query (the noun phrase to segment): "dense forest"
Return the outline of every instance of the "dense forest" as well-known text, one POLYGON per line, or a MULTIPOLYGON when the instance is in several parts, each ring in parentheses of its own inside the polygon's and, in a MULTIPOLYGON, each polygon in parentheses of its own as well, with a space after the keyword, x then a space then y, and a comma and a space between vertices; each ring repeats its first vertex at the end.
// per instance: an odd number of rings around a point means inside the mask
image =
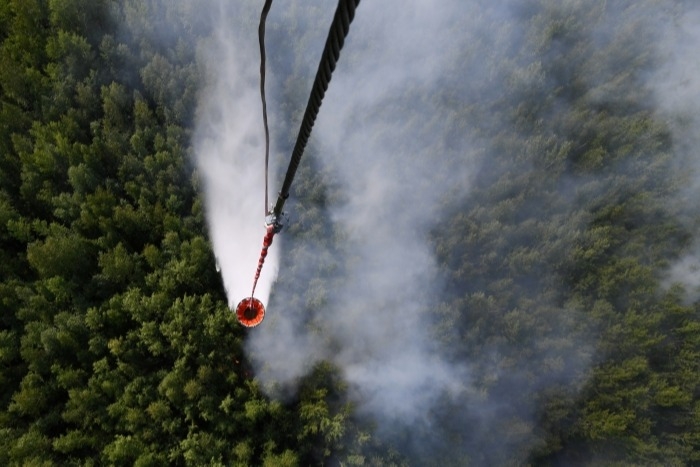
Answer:
MULTIPOLYGON (((678 25, 695 5, 681 0, 535 0, 495 3, 510 11, 468 39, 455 39, 438 85, 427 94, 419 85, 399 89, 360 124, 362 138, 380 140, 402 151, 413 144, 401 135, 430 135, 417 153, 427 166, 440 163, 439 176, 469 166, 469 189, 437 189, 425 226, 441 286, 424 327, 442 358, 464 371, 460 388, 432 404, 420 422, 388 424, 362 404, 343 366, 333 359, 317 360, 282 398, 257 373, 262 366, 245 349, 251 333, 237 323, 219 273, 208 229, 204 184, 195 162, 193 139, 207 67, 202 65, 202 47, 213 35, 218 2, 144 0, 6 0, 0 4, 0 460, 1 465, 700 465, 700 308, 694 283, 669 272, 685 270, 697 278, 696 233, 700 218, 693 201, 698 154, 686 138, 698 117, 661 104, 649 77, 662 66, 664 38, 651 11, 678 25), (403 121, 402 128, 376 132, 367 122, 389 119, 390 111, 410 116, 416 101, 430 117, 403 121)), ((289 200, 295 215, 276 247, 283 249, 270 307, 310 317, 310 332, 342 349, 342 339, 325 335, 323 316, 336 312, 327 296, 340 294, 357 258, 352 232, 328 223, 328 213, 351 197, 332 171, 323 169, 321 145, 313 140, 289 200), (323 254, 307 255, 307 245, 318 245, 323 254)), ((288 2, 269 34, 288 42, 290 55, 270 51, 271 72, 288 72, 273 95, 273 111, 287 117, 275 130, 278 146, 291 146, 315 56, 301 57, 311 46, 300 22, 288 20, 295 13, 315 20, 320 12, 299 0, 288 2)), ((358 64, 363 49, 347 47, 344 66, 358 64)), ((239 21, 256 34, 253 16, 239 21)), ((462 2, 488 11, 488 1, 462 2)), ((257 12, 263 2, 244 2, 257 12)), ((399 211, 386 222, 402 222, 399 211)))

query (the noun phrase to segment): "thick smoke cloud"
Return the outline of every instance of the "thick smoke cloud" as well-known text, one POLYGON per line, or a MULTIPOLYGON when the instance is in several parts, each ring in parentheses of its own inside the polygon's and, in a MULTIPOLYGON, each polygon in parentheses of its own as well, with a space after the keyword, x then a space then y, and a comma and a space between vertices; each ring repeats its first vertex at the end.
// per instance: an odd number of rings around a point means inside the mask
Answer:
MULTIPOLYGON (((436 445, 443 431, 431 425, 445 401, 458 400, 467 406, 440 417, 451 422, 445 429, 460 434, 472 450, 517 450, 524 456, 537 444, 534 402, 513 409, 514 400, 536 399, 519 393, 518 380, 531 391, 543 391, 552 384, 578 388, 596 342, 570 334, 581 314, 575 303, 563 306, 553 298, 565 294, 563 282, 538 283, 540 271, 529 271, 534 286, 523 300, 551 310, 550 340, 562 342, 559 354, 538 355, 538 363, 564 367, 556 381, 539 375, 537 365, 506 369, 497 363, 520 351, 513 343, 485 345, 479 362, 456 357, 433 337, 437 328, 444 335, 449 324, 441 323, 445 277, 430 236, 471 192, 479 174, 502 175, 488 160, 495 150, 484 135, 521 131, 499 109, 516 108, 523 93, 539 94, 546 100, 565 84, 547 72, 569 44, 541 56, 520 47, 538 27, 529 27, 522 18, 547 25, 552 18, 532 16, 537 2, 495 1, 380 1, 364 0, 360 5, 287 205, 293 222, 270 249, 258 295, 269 306, 265 323, 249 334, 246 347, 263 387, 275 396, 293 395, 299 381, 320 361, 330 361, 341 369, 360 412, 370 415, 385 429, 392 425, 406 428, 428 445, 436 445), (525 422, 521 446, 502 446, 493 437, 516 414, 525 422), (491 395, 489 404, 474 382, 476 371, 481 381, 510 378, 509 391, 491 395), (458 126, 466 113, 479 111, 482 102, 496 102, 495 108, 477 116, 474 128, 458 126), (284 277, 272 287, 278 263, 284 277)), ((248 3, 223 12, 219 36, 204 52, 210 82, 200 107, 197 144, 198 164, 206 182, 208 214, 215 250, 232 305, 248 293, 262 237, 262 129, 258 88, 257 16, 260 5, 248 3)), ((674 2, 645 3, 624 12, 594 1, 566 1, 559 6, 563 15, 591 18, 600 10, 599 27, 580 43, 603 47, 613 43, 624 18, 643 19, 648 36, 660 38, 659 44, 638 44, 641 54, 670 57, 640 85, 652 88, 659 102, 649 104, 670 123, 684 162, 692 161, 698 130, 697 108, 688 105, 698 93, 696 49, 698 45, 698 13, 675 18, 667 7, 674 2)), ((268 96, 272 132, 278 143, 272 159, 285 168, 301 114, 336 2, 276 0, 268 20, 268 96)), ((541 194, 521 216, 531 220, 528 226, 544 225, 537 202, 557 198, 562 226, 551 234, 561 252, 568 249, 589 220, 578 189, 583 180, 570 179, 553 193, 541 194)), ((671 267, 669 281, 682 282, 695 300, 700 283, 699 247, 671 267)), ((611 76, 615 63, 603 63, 585 80, 591 102, 616 99, 605 86, 619 77, 611 76)), ((540 126, 545 137, 573 103, 554 99, 540 126)), ((488 297, 474 293, 469 301, 489 310, 488 297)), ((537 253, 553 260, 561 259, 554 249, 537 253)), ((281 178, 279 169, 272 179, 272 194, 281 178)), ((485 453, 481 460, 506 458, 485 453)), ((697 185, 687 199, 697 199, 697 185)))
MULTIPOLYGON (((335 189, 344 195, 331 206, 327 221, 343 238, 342 251, 333 253, 338 266, 336 287, 326 292, 321 312, 311 315, 288 309, 292 300, 281 291, 272 301, 282 309, 250 337, 248 348, 263 381, 291 385, 306 374, 314 363, 328 359, 339 366, 361 402, 360 410, 382 415, 386 419, 412 423, 426 416, 435 399, 460 392, 468 381, 468 367, 448 362, 430 336, 440 292, 440 279, 428 235, 435 223, 441 198, 451 189, 468 190, 475 163, 469 141, 455 141, 456 147, 444 148, 444 157, 426 153, 438 146, 446 114, 438 109, 439 103, 429 101, 439 82, 452 48, 458 46, 444 31, 454 30, 471 8, 460 2, 449 2, 439 9, 426 2, 400 3, 362 2, 312 136, 317 151, 319 168, 335 182, 335 189), (422 119, 437 129, 438 133, 410 134, 423 128, 422 119)), ((303 294, 324 247, 308 242, 302 264, 295 264, 296 284, 303 294)), ((323 43, 327 26, 319 30, 315 41, 323 43)), ((284 12, 286 2, 280 0, 274 7, 284 12)))

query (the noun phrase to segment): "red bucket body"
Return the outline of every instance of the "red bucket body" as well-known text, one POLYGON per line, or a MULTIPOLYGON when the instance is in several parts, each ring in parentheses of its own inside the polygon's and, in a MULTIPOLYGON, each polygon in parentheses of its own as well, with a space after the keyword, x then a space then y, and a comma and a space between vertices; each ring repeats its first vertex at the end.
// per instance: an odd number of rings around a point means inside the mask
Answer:
POLYGON ((237 318, 242 325, 246 327, 254 327, 258 325, 263 321, 265 313, 265 308, 261 301, 253 297, 249 297, 242 300, 239 303, 236 308, 236 312, 237 318))

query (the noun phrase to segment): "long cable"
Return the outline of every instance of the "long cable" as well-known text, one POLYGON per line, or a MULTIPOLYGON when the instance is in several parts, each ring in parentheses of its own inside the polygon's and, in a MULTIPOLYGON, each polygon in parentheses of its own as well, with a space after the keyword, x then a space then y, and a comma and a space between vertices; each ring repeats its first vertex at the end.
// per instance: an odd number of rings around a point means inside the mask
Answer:
POLYGON ((356 7, 360 4, 360 0, 339 0, 333 21, 330 27, 326 42, 319 65, 291 158, 282 187, 272 213, 275 218, 280 218, 284 204, 289 195, 290 188, 316 119, 324 96, 329 84, 346 37, 349 31, 349 27, 354 17, 356 7))
MULTIPOLYGON (((361 0, 339 0, 322 55, 293 152, 277 202, 272 212, 273 218, 275 223, 268 225, 254 280, 250 298, 251 302, 254 295, 257 283, 269 248, 279 225, 276 223, 282 213, 283 206, 289 195, 289 190, 323 100, 349 29, 350 24, 354 17, 355 10, 361 0)), ((265 63, 264 42, 264 24, 272 0, 266 0, 261 17, 259 29, 259 38, 261 50, 261 91, 263 106, 263 114, 267 141, 268 136, 264 90, 264 67, 265 63)), ((268 152, 266 146, 266 205, 267 209, 267 168, 268 152)))
POLYGON ((269 132, 266 106, 265 85, 266 56, 265 49, 265 27, 267 16, 271 8, 272 0, 266 0, 262 11, 258 30, 260 53, 261 58, 260 69, 260 88, 262 104, 263 117, 265 136, 265 197, 264 214, 267 215, 269 207, 268 204, 268 177, 269 155, 269 149, 270 145, 269 138, 269 132))

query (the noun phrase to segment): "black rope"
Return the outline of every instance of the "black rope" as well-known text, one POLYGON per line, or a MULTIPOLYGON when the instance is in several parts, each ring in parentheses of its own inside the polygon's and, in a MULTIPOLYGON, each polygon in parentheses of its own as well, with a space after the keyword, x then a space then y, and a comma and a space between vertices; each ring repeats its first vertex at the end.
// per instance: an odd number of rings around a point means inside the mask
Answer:
POLYGON ((264 212, 266 216, 268 212, 268 177, 269 155, 269 134, 265 92, 265 71, 266 59, 264 39, 265 35, 265 25, 267 16, 271 7, 272 0, 266 0, 262 11, 258 31, 261 60, 260 69, 260 87, 265 135, 265 201, 264 212))
POLYGON ((324 96, 330 81, 346 37, 349 31, 349 27, 354 17, 356 7, 360 4, 360 0, 339 0, 332 24, 331 24, 325 45, 303 118, 287 172, 276 203, 272 212, 273 216, 278 219, 281 215, 284 204, 289 195, 289 191, 297 169, 309 138, 324 96))

